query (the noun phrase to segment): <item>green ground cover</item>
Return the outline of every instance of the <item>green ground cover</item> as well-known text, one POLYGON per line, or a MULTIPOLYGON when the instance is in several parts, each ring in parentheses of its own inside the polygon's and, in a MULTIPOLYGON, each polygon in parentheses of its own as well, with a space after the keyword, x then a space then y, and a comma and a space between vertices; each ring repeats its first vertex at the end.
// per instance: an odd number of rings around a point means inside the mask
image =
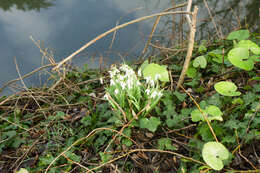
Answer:
POLYGON ((182 68, 184 53, 162 55, 150 58, 150 62, 146 61, 124 65, 118 64, 107 70, 92 70, 86 67, 68 70, 62 75, 53 73, 54 84, 45 88, 31 88, 18 94, 0 98, 0 172, 24 171, 35 172, 167 172, 216 172, 220 170, 224 172, 257 172, 260 168, 260 112, 260 90, 259 77, 260 33, 249 33, 246 29, 230 33, 226 39, 221 41, 196 43, 196 47, 182 88, 176 90, 176 83, 182 68))

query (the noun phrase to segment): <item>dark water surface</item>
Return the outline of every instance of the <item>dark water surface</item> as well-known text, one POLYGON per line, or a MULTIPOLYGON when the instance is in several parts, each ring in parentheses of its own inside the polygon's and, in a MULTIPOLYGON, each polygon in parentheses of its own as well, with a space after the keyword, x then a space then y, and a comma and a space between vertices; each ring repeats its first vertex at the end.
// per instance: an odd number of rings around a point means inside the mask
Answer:
MULTIPOLYGON (((15 1, 11 0, 9 1, 0 1, 0 87, 9 80, 19 77, 14 62, 14 58, 16 58, 20 73, 23 75, 42 65, 42 55, 39 50, 29 37, 32 36, 35 40, 39 40, 43 43, 42 48, 50 48, 53 53, 55 61, 57 62, 65 58, 86 43, 98 35, 110 29, 115 26, 118 19, 121 23, 161 11, 172 6, 172 0, 23 0, 15 1)), ((151 30, 154 20, 151 20, 137 24, 131 25, 119 31, 114 41, 110 54, 107 53, 112 39, 112 35, 100 40, 81 53, 77 58, 73 59, 73 64, 78 65, 88 63, 90 67, 94 68, 98 66, 100 56, 104 57, 104 61, 109 64, 120 60, 120 57, 126 59, 133 59, 137 57, 139 53, 143 48, 144 44, 151 30)), ((223 29, 224 34, 244 24, 245 20, 252 27, 254 31, 259 31, 259 14, 260 0, 243 0, 243 2, 238 0, 208 0, 209 6, 217 16, 216 23, 220 26, 230 25, 229 29, 223 29)), ((206 37, 215 32, 214 28, 209 18, 208 12, 204 5, 203 0, 198 0, 195 2, 199 7, 199 12, 198 16, 199 22, 198 37, 206 37)), ((26 85, 30 86, 39 84, 39 76, 35 75, 25 81, 26 85)), ((161 31, 171 29, 171 22, 164 22, 171 17, 167 17, 161 25, 161 31)), ((186 1, 175 0, 176 4, 186 1)), ((176 26, 178 26, 178 21, 176 20, 176 26)))

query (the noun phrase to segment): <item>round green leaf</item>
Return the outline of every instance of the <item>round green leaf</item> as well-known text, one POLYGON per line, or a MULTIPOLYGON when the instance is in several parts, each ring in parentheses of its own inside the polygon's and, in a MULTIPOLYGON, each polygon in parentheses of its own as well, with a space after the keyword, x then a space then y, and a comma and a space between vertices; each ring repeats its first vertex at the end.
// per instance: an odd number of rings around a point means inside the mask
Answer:
POLYGON ((234 83, 226 81, 221 81, 223 82, 219 82, 214 85, 215 90, 220 94, 226 96, 239 96, 241 93, 237 91, 236 91, 237 89, 237 87, 234 83))
MULTIPOLYGON (((193 110, 191 113, 191 117, 193 122, 204 121, 204 118, 200 111, 197 109, 193 110)), ((202 109, 203 113, 204 112, 206 111, 202 109)))
POLYGON ((201 68, 205 68, 207 64, 206 58, 203 56, 199 56, 198 58, 197 56, 193 62, 193 66, 196 68, 200 66, 201 68))
POLYGON ((212 105, 211 105, 206 108, 206 112, 210 115, 208 118, 211 122, 211 120, 216 120, 223 121, 222 114, 223 116, 223 114, 220 109, 216 106, 212 105))
POLYGON ((260 47, 255 43, 249 40, 241 40, 238 44, 237 46, 242 48, 246 48, 247 50, 251 50, 254 54, 259 55, 260 53, 260 47))
MULTIPOLYGON (((202 109, 202 110, 205 114, 205 116, 206 114, 209 121, 216 120, 223 121, 222 114, 223 116, 223 114, 220 109, 216 106, 212 105, 208 105, 210 106, 207 106, 205 110, 202 109)), ((191 117, 193 122, 204 121, 205 121, 203 116, 199 110, 197 109, 196 109, 191 112, 191 117)))
POLYGON ((156 79, 156 75, 159 75, 159 78, 158 79, 165 82, 169 82, 169 77, 168 73, 167 68, 166 66, 163 66, 153 63, 146 65, 143 70, 143 76, 146 77, 150 77, 154 80, 156 79))
POLYGON ((26 170, 28 169, 23 168, 19 168, 21 169, 15 173, 30 173, 26 170))
POLYGON ((203 146, 202 153, 203 160, 213 169, 216 170, 220 170, 224 167, 223 160, 224 160, 228 159, 229 155, 229 152, 223 144, 216 142, 208 142, 203 146))
POLYGON ((227 40, 235 40, 233 39, 242 40, 247 39, 249 36, 249 31, 247 30, 237 30, 239 31, 234 31, 229 34, 227 38, 227 40))
POLYGON ((235 66, 242 69, 249 71, 253 69, 254 65, 254 61, 252 59, 248 59, 249 57, 249 50, 246 48, 240 47, 236 47, 238 48, 235 48, 229 51, 228 56, 229 61, 235 66))

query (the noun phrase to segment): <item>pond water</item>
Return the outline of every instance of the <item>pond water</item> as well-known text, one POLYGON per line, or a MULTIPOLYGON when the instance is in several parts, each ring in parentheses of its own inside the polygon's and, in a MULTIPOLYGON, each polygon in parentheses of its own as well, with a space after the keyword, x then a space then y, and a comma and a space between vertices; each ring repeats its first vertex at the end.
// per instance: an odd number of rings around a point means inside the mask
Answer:
MULTIPOLYGON (((42 65, 43 58, 39 49, 30 38, 31 36, 37 41, 41 41, 41 48, 48 48, 53 53, 55 61, 58 62, 65 58, 86 43, 100 34, 114 27, 118 21, 122 23, 147 15, 162 11, 162 10, 170 7, 174 1, 177 5, 180 1, 174 0, 21 0, 17 1, 8 1, 0 2, 0 87, 9 80, 19 77, 14 60, 16 57, 19 72, 23 75, 42 65)), ((112 38, 112 34, 100 40, 79 54, 72 62, 76 65, 88 63, 90 67, 94 68, 98 67, 100 56, 107 65, 124 59, 128 60, 137 58, 151 30, 154 20, 155 19, 131 25, 118 31, 111 49, 109 49, 112 38)), ((259 31, 259 14, 260 0, 244 0, 241 2, 238 0, 208 0, 209 6, 217 15, 216 21, 221 27, 226 25, 225 21, 230 25, 230 29, 223 29, 224 34, 237 27, 245 21, 255 31, 259 31)), ((197 37, 206 37, 212 35, 215 31, 210 19, 203 0, 197 0, 195 3, 199 6, 198 21, 199 28, 197 37)), ((25 80, 26 85, 30 86, 39 84, 39 76, 35 75, 25 80)), ((170 30, 171 26, 167 20, 171 18, 169 17, 161 22, 159 31, 170 30)), ((176 22, 179 22, 177 17, 176 22)), ((7 93, 6 91, 0 94, 7 93)))

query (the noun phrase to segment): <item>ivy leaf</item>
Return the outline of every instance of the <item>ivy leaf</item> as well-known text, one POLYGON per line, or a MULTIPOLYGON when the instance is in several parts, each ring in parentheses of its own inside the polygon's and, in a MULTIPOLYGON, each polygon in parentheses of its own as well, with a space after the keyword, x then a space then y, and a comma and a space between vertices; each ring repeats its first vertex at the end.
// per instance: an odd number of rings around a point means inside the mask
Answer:
POLYGON ((202 153, 203 160, 209 165, 212 169, 220 171, 224 166, 223 161, 224 160, 228 159, 229 155, 229 152, 223 144, 216 142, 208 142, 203 146, 202 153))
POLYGON ((177 91, 173 91, 175 92, 173 93, 177 98, 179 100, 183 102, 185 99, 187 95, 185 94, 187 93, 181 93, 177 91))
POLYGON ((103 152, 99 152, 100 158, 101 156, 102 163, 105 163, 112 159, 113 156, 111 154, 107 154, 103 152))
POLYGON ((155 132, 157 128, 161 123, 160 119, 155 117, 150 117, 150 119, 146 118, 141 118, 139 124, 140 122, 140 127, 143 128, 145 128, 151 131, 151 132, 155 132))
POLYGON ((48 154, 44 157, 40 157, 40 159, 38 160, 40 160, 38 164, 38 166, 42 166, 49 165, 54 159, 54 157, 50 154, 48 154))
POLYGON ((227 38, 227 40, 234 40, 235 39, 240 40, 244 40, 248 38, 249 38, 249 31, 247 30, 237 30, 239 31, 234 31, 229 34, 227 38))
POLYGON ((16 131, 7 131, 9 132, 4 132, 3 134, 3 138, 7 137, 11 138, 15 136, 16 136, 17 132, 16 134, 16 131))
POLYGON ((84 116, 81 120, 80 122, 86 127, 91 125, 92 124, 92 120, 91 116, 84 116))
POLYGON ((235 66, 242 69, 249 71, 253 69, 254 65, 254 63, 253 59, 249 59, 249 50, 246 48, 242 47, 239 47, 235 48, 229 51, 228 56, 229 61, 235 66))
POLYGON ((166 149, 167 150, 176 150, 176 147, 173 145, 172 144, 171 140, 168 138, 160 138, 158 141, 158 148, 162 150, 166 149))
POLYGON ((237 86, 232 82, 224 81, 223 81, 216 83, 214 86, 215 90, 220 94, 226 96, 239 96, 241 93, 237 91, 235 90, 237 90, 237 86))
POLYGON ((197 56, 193 62, 193 66, 196 68, 199 67, 204 69, 206 67, 207 63, 206 58, 203 56, 199 56, 198 58, 197 56))
POLYGON ((146 65, 143 70, 143 76, 146 77, 150 77, 154 80, 156 79, 156 75, 160 75, 159 78, 159 80, 165 82, 169 82, 169 77, 168 73, 167 68, 166 66, 163 66, 153 63, 146 65))
POLYGON ((237 46, 241 48, 246 48, 248 50, 252 51, 254 54, 259 55, 260 53, 260 47, 255 43, 250 40, 241 40, 238 44, 237 46))
POLYGON ((81 160, 81 156, 80 155, 76 155, 76 154, 70 151, 67 151, 65 154, 68 158, 76 162, 80 162, 81 160))

